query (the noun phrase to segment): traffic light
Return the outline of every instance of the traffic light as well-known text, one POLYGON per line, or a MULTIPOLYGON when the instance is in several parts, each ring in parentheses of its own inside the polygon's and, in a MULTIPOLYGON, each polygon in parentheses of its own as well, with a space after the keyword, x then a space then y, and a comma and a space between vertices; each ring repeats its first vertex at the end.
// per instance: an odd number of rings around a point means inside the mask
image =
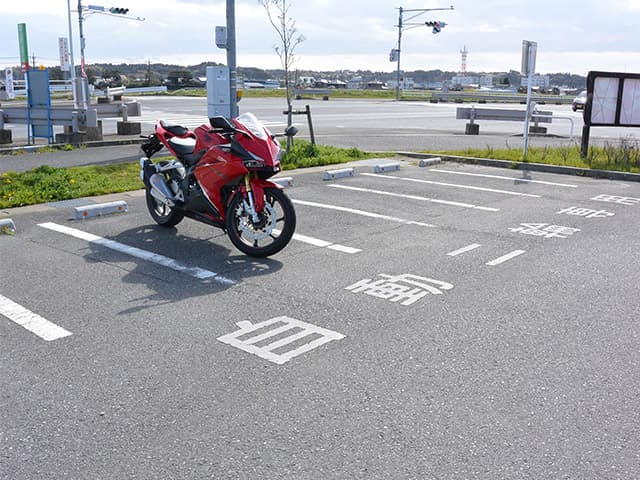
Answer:
POLYGON ((431 33, 435 34, 440 33, 441 29, 448 25, 444 22, 438 21, 428 21, 424 23, 426 24, 425 25, 433 28, 431 33))
POLYGON ((120 14, 124 15, 128 13, 129 9, 128 8, 124 8, 113 7, 109 8, 109 12, 113 14, 120 14))

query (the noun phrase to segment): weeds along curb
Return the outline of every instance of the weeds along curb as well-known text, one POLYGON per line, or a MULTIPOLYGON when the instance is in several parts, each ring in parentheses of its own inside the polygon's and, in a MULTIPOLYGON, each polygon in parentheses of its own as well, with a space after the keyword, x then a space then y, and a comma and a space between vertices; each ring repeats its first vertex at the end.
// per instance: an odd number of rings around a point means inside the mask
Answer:
POLYGON ((574 167, 550 165, 546 164, 522 162, 471 157, 436 154, 425 154, 410 152, 396 152, 397 154, 411 158, 422 159, 426 159, 439 157, 442 161, 446 161, 486 166, 509 169, 545 172, 593 178, 626 181, 640 182, 640 174, 634 173, 604 170, 588 169, 574 167))

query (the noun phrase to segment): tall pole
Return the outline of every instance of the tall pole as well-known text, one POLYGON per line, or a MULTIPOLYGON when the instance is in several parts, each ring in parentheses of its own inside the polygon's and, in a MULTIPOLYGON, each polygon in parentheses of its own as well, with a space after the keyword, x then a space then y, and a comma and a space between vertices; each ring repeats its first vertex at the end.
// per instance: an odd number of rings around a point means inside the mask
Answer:
POLYGON ((231 113, 231 118, 238 117, 237 95, 236 46, 235 23, 235 0, 227 0, 226 4, 227 36, 227 64, 229 71, 230 114, 231 113))
POLYGON ((400 100, 400 89, 401 69, 400 71, 401 65, 400 61, 401 49, 401 42, 403 23, 403 8, 399 6, 398 34, 397 55, 397 65, 396 80, 397 84, 396 87, 396 100, 400 100))
POLYGON ((78 102, 78 98, 76 90, 76 81, 74 59, 73 38, 72 31, 72 27, 71 6, 70 4, 71 0, 67 0, 68 8, 68 21, 69 37, 70 59, 70 79, 71 83, 74 106, 77 109, 79 106, 78 102))
POLYGON ((85 56, 84 52, 85 48, 85 40, 83 32, 83 16, 82 9, 81 0, 78 0, 79 31, 80 40, 81 58, 81 89, 82 109, 85 110, 87 109, 87 98, 86 83, 85 60, 85 56))

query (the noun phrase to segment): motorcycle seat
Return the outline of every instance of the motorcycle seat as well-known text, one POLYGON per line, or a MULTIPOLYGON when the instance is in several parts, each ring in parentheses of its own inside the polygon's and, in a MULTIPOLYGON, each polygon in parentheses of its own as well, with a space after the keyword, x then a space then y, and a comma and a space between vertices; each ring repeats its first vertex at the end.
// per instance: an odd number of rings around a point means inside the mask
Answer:
POLYGON ((179 125, 167 122, 163 120, 158 121, 162 127, 169 132, 177 136, 182 137, 188 133, 188 129, 186 127, 179 125))
POLYGON ((167 140, 173 150, 175 151, 178 156, 182 156, 192 154, 195 148, 196 142, 196 138, 188 138, 173 137, 167 140))

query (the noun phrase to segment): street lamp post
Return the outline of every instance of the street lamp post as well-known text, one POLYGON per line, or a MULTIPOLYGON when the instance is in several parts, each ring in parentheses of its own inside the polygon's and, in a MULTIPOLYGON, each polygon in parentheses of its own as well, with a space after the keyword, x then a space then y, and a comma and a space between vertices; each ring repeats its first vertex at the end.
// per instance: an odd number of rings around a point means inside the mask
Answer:
MULTIPOLYGON (((396 90, 396 100, 400 100, 401 65, 401 43, 403 30, 428 25, 434 22, 412 23, 408 23, 408 22, 425 13, 430 11, 445 10, 454 10, 453 5, 448 8, 414 9, 404 9, 399 6, 398 34, 398 38, 396 58, 397 62, 396 83, 397 81, 396 90), (405 21, 403 18, 403 13, 415 13, 405 21)), ((434 27, 433 33, 438 33, 440 30, 434 27)), ((446 25, 443 21, 440 26, 446 25)))

